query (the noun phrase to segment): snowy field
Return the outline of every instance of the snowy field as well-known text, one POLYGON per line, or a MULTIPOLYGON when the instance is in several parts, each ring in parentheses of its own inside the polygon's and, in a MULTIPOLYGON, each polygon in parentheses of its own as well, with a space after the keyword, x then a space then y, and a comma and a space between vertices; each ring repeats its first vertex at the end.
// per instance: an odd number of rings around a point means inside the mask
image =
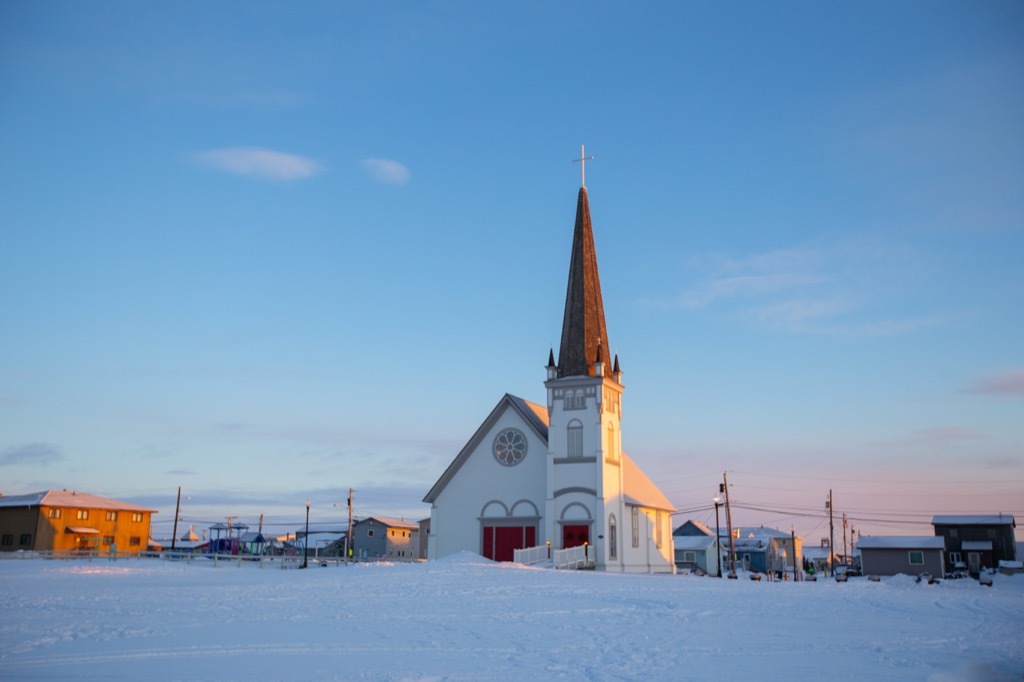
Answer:
POLYGON ((296 570, 142 560, 0 561, 0 679, 435 680, 882 680, 1024 680, 1024 576, 998 576, 988 589, 971 580, 951 580, 928 586, 902 576, 873 583, 858 577, 845 584, 735 581, 687 576, 614 575, 590 572, 564 572, 488 562, 471 554, 422 565, 376 564, 296 570))

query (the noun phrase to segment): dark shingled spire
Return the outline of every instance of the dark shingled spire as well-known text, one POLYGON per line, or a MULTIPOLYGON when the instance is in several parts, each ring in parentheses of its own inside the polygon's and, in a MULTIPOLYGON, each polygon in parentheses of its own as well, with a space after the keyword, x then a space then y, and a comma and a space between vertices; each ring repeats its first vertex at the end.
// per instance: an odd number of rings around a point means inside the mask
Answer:
POLYGON ((584 186, 579 191, 559 358, 557 369, 557 377, 593 375, 593 360, 598 357, 598 347, 611 347, 607 336, 594 240, 590 216, 587 191, 584 186))

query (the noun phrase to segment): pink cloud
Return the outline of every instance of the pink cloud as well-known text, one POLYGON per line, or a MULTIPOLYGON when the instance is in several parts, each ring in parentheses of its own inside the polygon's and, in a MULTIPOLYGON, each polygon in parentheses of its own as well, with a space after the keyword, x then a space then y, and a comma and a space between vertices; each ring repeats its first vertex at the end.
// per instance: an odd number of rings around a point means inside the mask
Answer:
POLYGON ((1024 370, 1009 370, 1002 373, 980 379, 966 389, 966 392, 987 395, 999 395, 1024 396, 1024 370))

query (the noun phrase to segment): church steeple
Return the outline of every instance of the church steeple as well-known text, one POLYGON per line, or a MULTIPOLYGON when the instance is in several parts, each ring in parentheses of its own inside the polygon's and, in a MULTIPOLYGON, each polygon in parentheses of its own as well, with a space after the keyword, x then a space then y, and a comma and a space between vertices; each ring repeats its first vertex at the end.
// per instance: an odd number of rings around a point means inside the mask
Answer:
POLYGON ((598 358, 601 348, 611 348, 606 329, 595 247, 589 208, 587 189, 583 185, 579 190, 562 332, 557 373, 558 377, 577 376, 592 376, 594 372, 593 362, 598 358))

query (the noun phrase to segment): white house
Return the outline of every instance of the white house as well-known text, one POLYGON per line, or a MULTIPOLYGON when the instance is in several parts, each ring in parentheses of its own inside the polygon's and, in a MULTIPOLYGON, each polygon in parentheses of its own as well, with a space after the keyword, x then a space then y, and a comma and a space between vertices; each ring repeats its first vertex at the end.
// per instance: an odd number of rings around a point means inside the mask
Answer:
POLYGON ((617 355, 610 367, 605 360, 608 340, 586 187, 579 190, 558 364, 549 351, 543 406, 506 393, 423 499, 431 505, 429 559, 435 559, 466 550, 495 560, 512 561, 514 549, 548 544, 555 549, 584 545, 598 570, 629 572, 673 572, 672 505, 621 447, 622 399, 624 388, 617 355))

